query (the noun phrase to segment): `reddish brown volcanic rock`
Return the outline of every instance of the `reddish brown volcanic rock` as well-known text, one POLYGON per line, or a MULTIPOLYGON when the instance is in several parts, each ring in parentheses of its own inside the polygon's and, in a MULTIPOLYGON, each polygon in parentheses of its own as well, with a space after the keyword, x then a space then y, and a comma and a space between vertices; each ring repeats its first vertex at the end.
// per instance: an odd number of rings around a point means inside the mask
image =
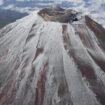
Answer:
POLYGON ((0 105, 105 105, 105 29, 87 16, 82 16, 78 13, 72 10, 67 10, 57 7, 55 8, 49 8, 43 9, 39 11, 34 12, 30 15, 7 26, 0 30, 0 105))
POLYGON ((78 14, 79 16, 79 13, 70 9, 63 9, 59 7, 52 7, 50 8, 45 8, 39 11, 38 14, 46 21, 51 21, 65 23, 76 21, 78 21, 79 20, 77 16, 78 14))

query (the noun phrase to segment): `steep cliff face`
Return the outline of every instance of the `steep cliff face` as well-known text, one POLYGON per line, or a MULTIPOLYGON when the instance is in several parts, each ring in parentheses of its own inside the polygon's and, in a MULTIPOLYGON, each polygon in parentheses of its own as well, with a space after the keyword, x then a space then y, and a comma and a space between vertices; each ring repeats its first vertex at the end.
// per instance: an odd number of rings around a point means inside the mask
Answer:
MULTIPOLYGON (((50 12, 50 15, 45 12, 41 12, 44 10, 34 12, 30 15, 13 23, 8 25, 0 30, 0 105, 105 105, 105 30, 98 24, 92 20, 87 16, 81 16, 75 15, 77 19, 73 19, 72 21, 63 22, 58 20, 65 19, 65 11, 60 18, 55 18, 59 15, 50 12), (52 19, 52 15, 53 16, 55 20, 52 19), (46 18, 47 15, 50 19, 46 18), (43 13, 44 15, 38 14, 43 13)), ((75 12, 71 12, 74 14, 79 14, 75 12)), ((68 20, 72 18, 69 16, 68 20)), ((57 10, 58 12, 61 10, 57 10)))

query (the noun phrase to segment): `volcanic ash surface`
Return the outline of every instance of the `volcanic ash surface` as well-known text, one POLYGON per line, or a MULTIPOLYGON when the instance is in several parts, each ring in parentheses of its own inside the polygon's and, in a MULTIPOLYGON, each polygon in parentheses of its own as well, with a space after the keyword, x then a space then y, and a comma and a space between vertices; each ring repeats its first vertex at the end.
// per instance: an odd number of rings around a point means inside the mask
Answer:
POLYGON ((91 19, 87 16, 81 16, 81 14, 75 11, 71 10, 66 10, 59 7, 54 7, 52 8, 46 8, 39 11, 34 12, 30 15, 15 22, 8 25, 0 30, 0 105, 105 105, 105 29, 91 19))

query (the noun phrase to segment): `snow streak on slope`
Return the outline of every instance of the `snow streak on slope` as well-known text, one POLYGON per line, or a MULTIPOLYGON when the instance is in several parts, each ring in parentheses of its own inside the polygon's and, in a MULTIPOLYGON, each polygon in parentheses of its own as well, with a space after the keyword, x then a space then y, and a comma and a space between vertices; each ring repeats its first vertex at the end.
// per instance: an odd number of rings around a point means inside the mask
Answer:
POLYGON ((105 39, 102 33, 105 33, 105 31, 103 28, 87 17, 83 17, 82 20, 71 23, 47 22, 42 19, 37 13, 38 12, 33 12, 32 14, 22 19, 21 19, 14 23, 8 25, 1 30, 0 31, 0 105, 105 105, 105 64, 105 39), (99 36, 95 33, 98 28, 98 32, 102 35, 99 36))

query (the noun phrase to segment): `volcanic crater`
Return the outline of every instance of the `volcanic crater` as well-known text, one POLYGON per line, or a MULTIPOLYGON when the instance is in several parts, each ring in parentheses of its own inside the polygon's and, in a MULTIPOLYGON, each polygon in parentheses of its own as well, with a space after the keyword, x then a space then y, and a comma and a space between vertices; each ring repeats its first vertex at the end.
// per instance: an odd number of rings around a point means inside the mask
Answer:
POLYGON ((73 23, 71 22, 76 21, 80 20, 81 16, 81 13, 75 11, 71 9, 66 9, 56 6, 55 7, 45 8, 39 11, 38 14, 46 21, 50 21, 64 23, 69 23, 67 22, 73 23))

